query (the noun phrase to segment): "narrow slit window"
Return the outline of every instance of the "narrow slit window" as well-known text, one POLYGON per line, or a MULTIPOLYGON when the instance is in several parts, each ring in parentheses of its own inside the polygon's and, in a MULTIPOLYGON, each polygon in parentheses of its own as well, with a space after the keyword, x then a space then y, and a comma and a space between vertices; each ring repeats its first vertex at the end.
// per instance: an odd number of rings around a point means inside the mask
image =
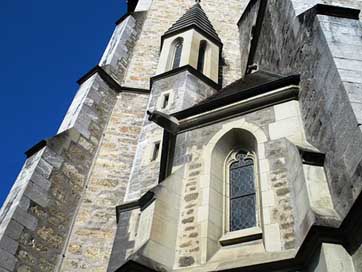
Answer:
POLYGON ((253 159, 249 157, 247 153, 243 152, 239 152, 236 156, 236 161, 231 164, 229 170, 230 186, 229 190, 230 196, 230 209, 229 213, 230 217, 229 226, 230 231, 242 230, 256 226, 256 195, 254 179, 254 163, 253 159))
POLYGON ((160 142, 156 142, 158 143, 154 143, 154 146, 152 156, 151 161, 156 161, 158 157, 160 149, 160 142))
POLYGON ((169 103, 170 95, 171 94, 164 94, 163 98, 162 109, 168 108, 167 107, 169 103))
POLYGON ((183 45, 183 41, 182 39, 178 39, 176 42, 176 44, 174 46, 175 50, 173 63, 172 68, 173 69, 175 69, 179 67, 181 62, 181 56, 183 45))
POLYGON ((201 41, 200 43, 198 59, 197 70, 202 73, 204 72, 205 58, 207 44, 206 41, 201 41))

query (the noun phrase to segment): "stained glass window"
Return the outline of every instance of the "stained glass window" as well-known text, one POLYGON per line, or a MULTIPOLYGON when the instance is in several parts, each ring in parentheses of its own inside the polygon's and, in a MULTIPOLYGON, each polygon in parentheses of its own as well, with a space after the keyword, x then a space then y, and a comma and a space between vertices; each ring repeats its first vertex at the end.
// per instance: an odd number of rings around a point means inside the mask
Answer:
POLYGON ((178 68, 180 65, 181 60, 181 56, 183 45, 183 41, 182 39, 178 39, 176 42, 175 47, 175 51, 173 65, 172 69, 178 68))
POLYGON ((230 171, 229 175, 230 181, 230 231, 236 231, 256 226, 256 196, 254 180, 254 162, 245 152, 239 152, 236 156, 237 161, 232 163, 230 166, 230 171))

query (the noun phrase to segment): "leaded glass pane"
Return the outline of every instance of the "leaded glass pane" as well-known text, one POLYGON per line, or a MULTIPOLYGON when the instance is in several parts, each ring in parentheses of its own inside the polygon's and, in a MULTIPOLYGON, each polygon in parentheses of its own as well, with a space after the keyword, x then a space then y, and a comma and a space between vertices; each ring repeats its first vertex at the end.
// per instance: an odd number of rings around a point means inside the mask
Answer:
POLYGON ((249 194, 255 193, 254 184, 254 174, 253 165, 249 165, 247 166, 236 168, 234 168, 230 170, 230 197, 233 198, 249 194))
POLYGON ((253 195, 245 196, 240 198, 232 199, 230 203, 230 231, 234 231, 249 228, 256 226, 255 202, 255 194, 253 195))
POLYGON ((252 159, 245 153, 240 152, 236 156, 237 161, 230 165, 230 231, 240 230, 256 226, 256 202, 256 198, 254 180, 254 163, 252 159))

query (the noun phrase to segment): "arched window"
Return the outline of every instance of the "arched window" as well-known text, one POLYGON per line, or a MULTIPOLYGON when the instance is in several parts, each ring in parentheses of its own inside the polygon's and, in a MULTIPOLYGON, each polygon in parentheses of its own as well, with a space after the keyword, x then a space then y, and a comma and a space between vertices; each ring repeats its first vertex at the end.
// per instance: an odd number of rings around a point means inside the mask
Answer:
POLYGON ((254 156, 251 152, 240 151, 232 155, 233 159, 229 166, 229 232, 255 227, 257 223, 256 214, 256 191, 255 189, 254 156))
POLYGON ((203 73, 204 69, 205 60, 206 52, 207 42, 205 41, 201 41, 200 44, 198 58, 197 70, 203 73))
POLYGON ((174 51, 172 65, 172 69, 175 69, 179 67, 180 66, 182 50, 183 46, 183 39, 181 38, 179 38, 175 40, 173 48, 174 48, 174 51))

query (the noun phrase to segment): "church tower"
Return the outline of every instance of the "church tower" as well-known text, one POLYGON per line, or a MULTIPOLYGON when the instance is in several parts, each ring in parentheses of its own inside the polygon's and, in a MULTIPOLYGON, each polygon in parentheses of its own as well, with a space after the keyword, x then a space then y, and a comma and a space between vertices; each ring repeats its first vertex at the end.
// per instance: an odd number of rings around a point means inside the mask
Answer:
POLYGON ((115 30, 100 62, 78 81, 80 87, 56 135, 40 142, 26 152, 27 159, 0 213, 0 272, 25 271, 196 271, 243 271, 278 272, 282 271, 345 272, 362 272, 362 130, 362 44, 361 1, 233 0, 128 0, 128 12, 117 21, 115 30))

